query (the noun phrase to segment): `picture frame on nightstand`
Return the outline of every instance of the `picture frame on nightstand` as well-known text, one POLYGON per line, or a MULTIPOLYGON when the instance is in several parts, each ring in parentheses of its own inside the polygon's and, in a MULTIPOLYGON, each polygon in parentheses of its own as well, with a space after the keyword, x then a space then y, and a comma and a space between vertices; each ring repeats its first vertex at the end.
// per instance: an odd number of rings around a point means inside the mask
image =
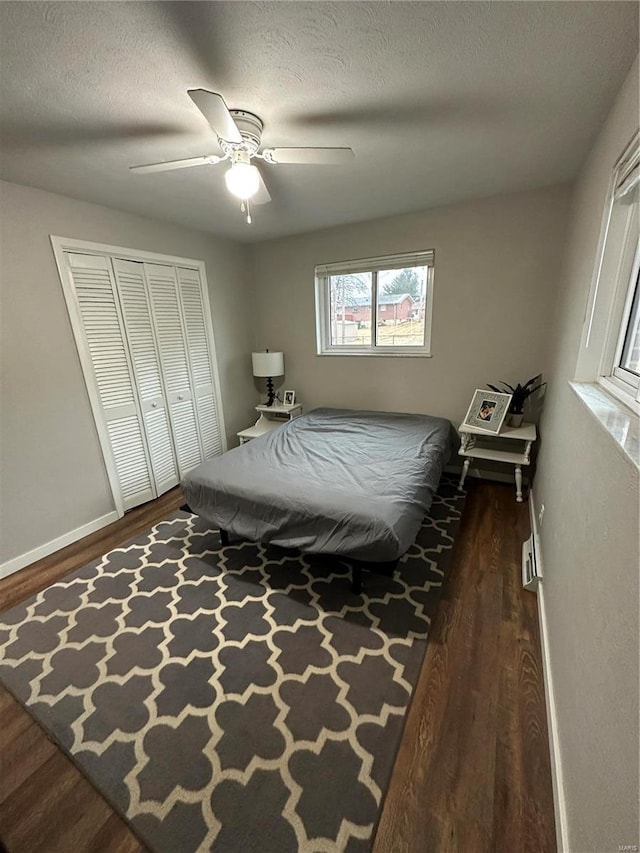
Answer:
POLYGON ((295 404, 295 390, 285 390, 283 396, 283 404, 286 406, 295 404))
POLYGON ((474 395, 464 420, 463 425, 498 435, 508 412, 511 401, 512 395, 477 389, 474 395))

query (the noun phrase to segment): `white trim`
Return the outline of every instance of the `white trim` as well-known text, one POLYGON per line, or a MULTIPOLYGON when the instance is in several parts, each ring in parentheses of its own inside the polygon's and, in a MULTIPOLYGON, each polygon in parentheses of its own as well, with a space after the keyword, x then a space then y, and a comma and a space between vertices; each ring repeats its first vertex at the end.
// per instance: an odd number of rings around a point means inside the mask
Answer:
POLYGON ((341 346, 327 351, 317 352, 316 355, 321 357, 330 356, 355 356, 378 357, 397 357, 430 358, 434 356, 431 352, 415 351, 400 346, 393 348, 388 348, 376 347, 375 351, 365 347, 355 348, 349 348, 346 346, 341 346))
POLYGON ((566 803, 564 788, 557 716, 551 664, 545 601, 542 557, 539 546, 539 539, 535 511, 535 503, 532 489, 529 493, 529 508, 537 566, 540 579, 537 587, 538 609, 547 719, 555 821, 557 849, 558 853, 570 853, 566 803))
POLYGON ((594 321, 598 302, 601 272, 604 261, 605 250, 614 203, 613 194, 615 186, 615 174, 612 174, 610 181, 599 235, 598 250, 589 296, 587 303, 586 332, 583 345, 585 349, 589 349, 594 321))
POLYGON ((636 389, 628 383, 616 375, 610 376, 602 376, 598 378, 598 383, 603 389, 607 393, 640 416, 640 401, 633 396, 636 389))
POLYGON ((215 341, 215 335, 213 325, 205 263, 200 260, 197 265, 201 281, 201 290, 203 297, 203 305, 205 313, 205 325, 208 329, 210 357, 214 389, 214 395, 217 405, 217 410, 223 452, 228 451, 228 446, 223 407, 221 387, 215 341))
POLYGON ((13 558, 0 565, 0 578, 6 577, 69 545, 98 530, 116 521, 119 517, 117 511, 112 511, 46 543, 26 553, 13 558))
POLYGON ((569 382, 569 386, 591 415, 613 441, 613 446, 630 463, 640 470, 640 420, 628 404, 622 403, 608 391, 610 385, 603 378, 599 384, 569 382))
POLYGON ((587 301, 586 328, 583 332, 583 342, 581 346, 588 350, 591 340, 591 336, 595 318, 599 294, 601 276, 613 210, 615 202, 615 192, 621 169, 637 147, 640 136, 637 130, 634 135, 615 164, 609 182, 599 236, 596 260, 590 288, 589 297, 587 301))
POLYGON ((164 263, 172 265, 201 269, 204 265, 203 261, 141 250, 133 247, 123 247, 89 241, 84 241, 73 238, 67 238, 51 235, 50 239, 55 251, 56 246, 63 251, 80 252, 87 252, 93 254, 101 254, 107 257, 118 256, 125 260, 136 260, 147 261, 151 263, 164 263))
POLYGON ((606 332, 604 349, 598 372, 599 376, 621 381, 620 390, 626 390, 630 398, 637 399, 640 382, 634 373, 621 366, 629 325, 633 319, 632 314, 638 283, 638 274, 640 267, 640 242, 637 235, 638 227, 638 215, 636 205, 628 219, 623 247, 616 272, 616 288, 606 332))
POLYGON ((569 842, 566 802, 564 790, 561 755, 559 747, 559 737, 556 707, 551 670, 550 655, 544 593, 544 582, 540 581, 537 591, 541 644, 543 659, 543 676, 544 680, 547 715, 547 722, 550 752, 557 848, 558 853, 570 853, 569 842))
MULTIPOLYGON (((624 305, 618 325, 618 332, 613 361, 613 369, 621 369, 627 374, 626 368, 621 368, 621 362, 623 358, 626 340, 630 325, 634 318, 632 314, 638 285, 638 279, 640 268, 640 237, 638 237, 636 227, 634 256, 630 275, 625 283, 626 287, 620 282, 623 272, 618 272, 619 287, 622 291, 624 298, 624 305)), ((628 235, 621 259, 621 268, 629 250, 629 244, 633 245, 628 235)), ((633 377, 632 384, 638 385, 637 377, 633 377)))
POLYGON ((320 264, 315 267, 316 276, 325 277, 350 273, 380 271, 391 269, 406 268, 418 266, 427 266, 431 267, 434 265, 435 249, 412 251, 404 253, 320 264))

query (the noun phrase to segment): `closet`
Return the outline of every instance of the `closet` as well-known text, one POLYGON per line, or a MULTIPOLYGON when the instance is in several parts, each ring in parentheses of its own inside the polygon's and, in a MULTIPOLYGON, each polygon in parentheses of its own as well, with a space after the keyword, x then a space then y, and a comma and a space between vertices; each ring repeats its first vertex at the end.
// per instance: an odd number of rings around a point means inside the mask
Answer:
POLYGON ((170 263, 113 253, 70 250, 68 241, 52 239, 69 312, 116 505, 120 513, 157 496, 176 485, 188 470, 225 449, 213 342, 203 265, 198 262, 170 263))

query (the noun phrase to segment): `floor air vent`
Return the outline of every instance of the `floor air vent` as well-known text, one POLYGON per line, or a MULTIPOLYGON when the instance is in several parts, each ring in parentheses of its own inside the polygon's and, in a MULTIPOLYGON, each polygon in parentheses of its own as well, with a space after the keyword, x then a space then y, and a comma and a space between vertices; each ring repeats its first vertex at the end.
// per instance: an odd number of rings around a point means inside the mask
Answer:
POLYGON ((522 580, 524 588, 536 592, 537 586, 540 576, 537 571, 536 552, 533 533, 529 538, 523 542, 522 549, 522 580))

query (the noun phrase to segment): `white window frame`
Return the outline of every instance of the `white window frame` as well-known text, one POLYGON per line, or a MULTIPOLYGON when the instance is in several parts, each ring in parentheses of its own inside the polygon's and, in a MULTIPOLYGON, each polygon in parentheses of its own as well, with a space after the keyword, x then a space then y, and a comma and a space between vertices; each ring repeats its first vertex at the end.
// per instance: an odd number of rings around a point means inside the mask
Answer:
POLYGON ((640 204, 638 200, 638 173, 640 157, 640 134, 636 133, 614 167, 604 216, 586 332, 585 351, 589 348, 592 330, 597 327, 598 312, 605 310, 607 300, 598 300, 599 290, 609 293, 608 315, 596 380, 606 391, 635 412, 640 414, 640 380, 636 375, 620 366, 627 331, 633 304, 640 261, 640 204), (613 233, 611 225, 615 212, 621 213, 620 188, 632 182, 635 186, 635 201, 627 205, 622 222, 618 222, 617 233, 613 233), (601 281, 607 265, 612 282, 601 281), (607 257, 609 251, 617 252, 617 265, 612 265, 615 260, 607 257))
POLYGON ((384 256, 317 265, 315 269, 315 295, 317 354, 333 356, 356 356, 431 357, 431 336, 433 305, 435 252, 431 249, 384 256), (427 267, 425 303, 425 319, 424 344, 419 346, 384 346, 375 344, 375 327, 378 311, 378 273, 387 269, 403 269, 420 266, 427 267), (330 311, 330 290, 329 283, 331 276, 346 274, 351 272, 372 273, 372 342, 369 346, 357 345, 332 344, 330 333, 331 328, 330 311))
POLYGON ((593 276, 575 375, 576 382, 596 382, 608 393, 633 411, 640 413, 640 399, 637 378, 630 372, 620 368, 620 359, 632 307, 638 266, 640 262, 640 204, 638 198, 640 187, 640 132, 637 131, 613 167, 604 209, 593 276))
POLYGON ((640 265, 640 240, 637 245, 631 276, 628 284, 621 321, 619 325, 619 333, 610 378, 617 380, 622 383, 634 392, 636 401, 640 401, 640 376, 625 368, 621 364, 627 334, 632 317, 632 312, 636 298, 636 293, 640 288, 638 281, 638 272, 640 265))

